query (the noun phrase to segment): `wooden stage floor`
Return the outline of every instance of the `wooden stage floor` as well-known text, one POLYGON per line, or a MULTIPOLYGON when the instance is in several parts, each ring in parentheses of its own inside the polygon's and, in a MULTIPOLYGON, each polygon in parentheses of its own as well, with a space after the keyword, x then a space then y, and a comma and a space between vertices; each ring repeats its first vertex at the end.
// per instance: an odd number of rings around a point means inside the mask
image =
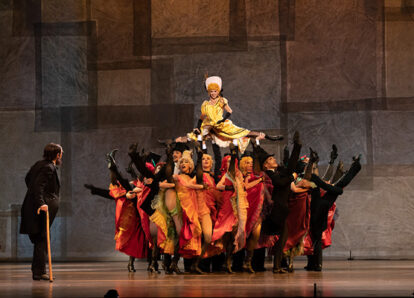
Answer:
POLYGON ((268 271, 254 274, 242 273, 230 274, 182 275, 165 275, 163 271, 159 274, 151 274, 146 271, 146 263, 136 262, 137 273, 128 273, 126 269, 127 262, 105 262, 91 263, 81 262, 59 263, 54 264, 53 270, 56 280, 52 283, 45 281, 32 281, 29 263, 0 263, 0 297, 103 297, 109 289, 116 289, 121 297, 153 296, 157 297, 186 296, 232 297, 237 296, 251 297, 256 296, 314 296, 314 286, 316 282, 316 297, 344 297, 349 296, 368 297, 414 297, 414 260, 403 261, 377 260, 325 260, 323 272, 308 272, 304 270, 305 260, 301 258, 295 262, 296 268, 294 273, 280 275, 271 273, 271 264, 266 265, 268 271))

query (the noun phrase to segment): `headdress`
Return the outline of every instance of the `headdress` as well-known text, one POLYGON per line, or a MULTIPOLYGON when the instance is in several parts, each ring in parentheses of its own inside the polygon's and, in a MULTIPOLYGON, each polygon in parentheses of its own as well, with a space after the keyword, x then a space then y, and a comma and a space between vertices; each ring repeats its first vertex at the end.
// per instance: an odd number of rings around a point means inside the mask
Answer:
POLYGON ((212 76, 207 78, 206 79, 205 84, 207 91, 216 90, 216 91, 220 91, 222 87, 222 80, 220 77, 216 76, 212 76))

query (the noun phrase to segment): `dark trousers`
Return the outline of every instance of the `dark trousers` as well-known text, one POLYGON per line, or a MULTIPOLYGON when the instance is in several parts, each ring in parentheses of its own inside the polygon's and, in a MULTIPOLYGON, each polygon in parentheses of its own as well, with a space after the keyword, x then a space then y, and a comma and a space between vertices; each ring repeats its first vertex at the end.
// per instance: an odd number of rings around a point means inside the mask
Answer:
POLYGON ((45 233, 41 233, 37 234, 29 234, 29 237, 34 246, 32 264, 31 268, 33 275, 41 275, 46 273, 46 267, 45 267, 47 252, 47 238, 45 233))
POLYGON ((273 268, 276 269, 281 269, 281 264, 283 257, 283 250, 285 246, 286 242, 288 238, 288 229, 286 221, 285 220, 283 228, 282 233, 280 237, 273 248, 274 256, 274 263, 273 268))
POLYGON ((265 271, 265 263, 266 249, 264 246, 263 248, 257 249, 254 250, 254 252, 252 260, 252 266, 254 271, 258 272, 265 271))
POLYGON ((223 271, 223 266, 225 262, 225 255, 226 254, 222 253, 221 254, 214 256, 211 258, 212 268, 212 272, 218 272, 223 271))

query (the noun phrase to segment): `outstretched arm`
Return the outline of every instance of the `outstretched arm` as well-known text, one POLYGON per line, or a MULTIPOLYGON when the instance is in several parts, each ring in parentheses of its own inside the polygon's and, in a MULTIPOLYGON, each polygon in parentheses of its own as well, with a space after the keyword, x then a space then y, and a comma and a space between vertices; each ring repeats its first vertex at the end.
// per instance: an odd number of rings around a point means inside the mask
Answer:
POLYGON ((100 188, 93 186, 95 185, 89 184, 84 184, 84 187, 90 190, 92 195, 97 195, 103 197, 107 199, 114 200, 114 198, 110 195, 110 191, 107 189, 100 188))

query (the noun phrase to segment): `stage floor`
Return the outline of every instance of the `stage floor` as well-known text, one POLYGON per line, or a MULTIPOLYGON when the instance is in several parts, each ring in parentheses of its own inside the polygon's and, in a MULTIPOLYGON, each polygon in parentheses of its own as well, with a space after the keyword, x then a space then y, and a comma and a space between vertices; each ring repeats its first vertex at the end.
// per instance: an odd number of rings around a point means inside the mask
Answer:
MULTIPOLYGON (((414 297, 414 261, 364 260, 325 260, 323 272, 308 272, 304 270, 305 260, 301 259, 295 262, 295 273, 279 275, 271 272, 271 264, 266 264, 268 271, 254 274, 242 273, 231 274, 181 275, 165 275, 163 271, 159 274, 151 274, 146 271, 146 263, 136 262, 136 273, 128 273, 126 269, 127 263, 127 258, 125 262, 108 262, 88 263, 84 262, 56 263, 52 266, 56 280, 52 283, 45 281, 32 281, 29 263, 0 263, 0 297, 103 297, 109 289, 116 289, 121 297, 152 296, 164 297, 171 296, 207 296, 211 297, 258 296, 314 296, 314 284, 316 284, 316 297, 342 297, 346 296, 371 297, 414 297)), ((179 268, 183 268, 182 262, 179 268)))

